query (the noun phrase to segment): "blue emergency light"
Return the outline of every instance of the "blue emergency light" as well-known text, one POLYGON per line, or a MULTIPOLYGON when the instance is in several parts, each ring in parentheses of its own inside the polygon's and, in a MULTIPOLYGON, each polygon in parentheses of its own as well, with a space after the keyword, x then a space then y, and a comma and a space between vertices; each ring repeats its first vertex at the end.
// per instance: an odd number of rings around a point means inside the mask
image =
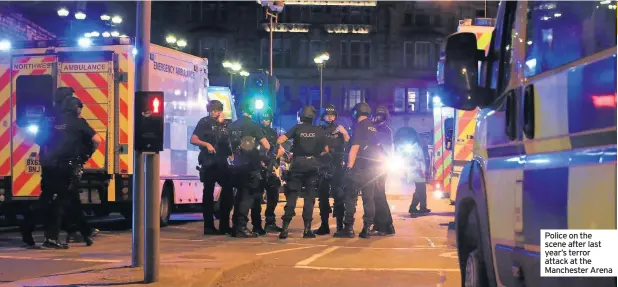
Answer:
POLYGON ((32 134, 35 135, 37 134, 39 129, 38 125, 32 124, 31 124, 27 127, 27 131, 32 134))

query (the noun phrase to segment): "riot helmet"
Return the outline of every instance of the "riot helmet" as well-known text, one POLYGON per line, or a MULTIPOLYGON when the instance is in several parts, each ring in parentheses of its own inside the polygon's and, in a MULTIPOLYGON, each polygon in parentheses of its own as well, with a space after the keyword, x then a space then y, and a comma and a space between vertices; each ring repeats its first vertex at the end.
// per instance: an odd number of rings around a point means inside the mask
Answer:
POLYGON ((75 92, 73 88, 69 87, 58 87, 54 96, 54 106, 57 106, 58 108, 62 108, 62 104, 64 100, 68 98, 73 96, 74 92, 75 92))
POLYGON ((373 119, 374 126, 375 125, 381 125, 385 124, 388 120, 389 116, 389 113, 387 108, 383 106, 378 106, 376 109, 373 119))
POLYGON ((327 115, 334 115, 336 120, 337 114, 337 112, 335 106, 331 104, 327 105, 323 112, 321 117, 322 121, 326 121, 325 119, 327 115))
POLYGON ((313 106, 307 105, 302 108, 298 113, 298 118, 300 122, 307 122, 311 123, 315 118, 317 113, 316 112, 315 108, 313 106))
POLYGON ((62 111, 67 114, 75 115, 76 116, 80 114, 81 110, 82 107, 83 109, 83 104, 81 100, 75 97, 70 97, 63 100, 62 105, 62 111))
POLYGON ((363 102, 359 103, 354 106, 352 115, 355 120, 362 116, 366 116, 368 117, 371 113, 371 109, 369 105, 366 103, 363 102))

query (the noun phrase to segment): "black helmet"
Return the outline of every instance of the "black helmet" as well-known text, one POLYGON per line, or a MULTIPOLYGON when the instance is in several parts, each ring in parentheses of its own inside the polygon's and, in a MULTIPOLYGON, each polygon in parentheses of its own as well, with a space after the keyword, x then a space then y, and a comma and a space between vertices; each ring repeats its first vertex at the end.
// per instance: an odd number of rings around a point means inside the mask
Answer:
POLYGON ((389 114, 388 110, 386 107, 382 106, 378 106, 376 109, 375 114, 373 120, 374 124, 383 124, 388 120, 389 114))
POLYGON ((316 116, 316 111, 314 107, 309 105, 305 106, 299 111, 299 117, 302 121, 302 119, 306 119, 313 120, 316 116))
POLYGON ((247 114, 252 116, 253 114, 254 116, 255 111, 254 107, 249 100, 243 100, 240 107, 241 113, 247 114))
POLYGON ((77 115, 77 109, 79 108, 83 108, 83 104, 81 100, 75 97, 70 97, 65 99, 62 103, 62 108, 63 112, 77 115))
POLYGON ((54 102, 56 106, 61 106, 64 100, 68 98, 73 96, 74 92, 74 89, 70 87, 60 87, 56 89, 56 92, 54 98, 54 102))
POLYGON ((362 102, 357 104, 356 104, 353 109, 353 114, 352 114, 354 119, 358 119, 361 116, 369 116, 371 113, 371 109, 369 105, 366 103, 362 102))
POLYGON ((273 114, 271 110, 269 109, 264 112, 263 112, 262 116, 262 120, 271 120, 271 122, 273 118, 273 114))
POLYGON ((224 108, 222 102, 221 102, 218 100, 211 100, 207 105, 207 110, 209 113, 213 111, 223 111, 224 108))
POLYGON ((337 117, 337 112, 335 106, 331 104, 330 104, 326 106, 322 115, 322 120, 324 120, 324 117, 327 115, 335 115, 333 116, 337 117))

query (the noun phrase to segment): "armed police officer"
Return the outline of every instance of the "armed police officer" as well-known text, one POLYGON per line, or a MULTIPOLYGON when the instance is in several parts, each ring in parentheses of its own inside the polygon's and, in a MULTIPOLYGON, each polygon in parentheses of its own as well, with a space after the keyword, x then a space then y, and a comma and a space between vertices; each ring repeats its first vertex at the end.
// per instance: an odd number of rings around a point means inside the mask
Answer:
MULTIPOLYGON (((316 110, 311 106, 306 106, 301 109, 299 115, 300 123, 291 128, 286 134, 279 137, 276 143, 280 145, 289 140, 293 140, 292 152, 293 156, 287 182, 286 196, 287 200, 284 210, 282 230, 278 238, 285 239, 288 237, 288 231, 290 223, 295 215, 295 209, 297 200, 300 192, 304 188, 304 198, 303 215, 304 227, 303 238, 315 238, 316 236, 311 229, 312 216, 315 200, 315 193, 317 189, 318 180, 319 156, 328 153, 328 147, 325 140, 323 128, 311 124, 316 116, 316 110)), ((282 153, 280 149, 279 156, 282 153)))
POLYGON ((229 132, 224 121, 219 120, 223 111, 223 104, 217 100, 211 100, 207 106, 208 116, 201 119, 195 128, 189 143, 200 147, 200 152, 198 160, 200 165, 200 178, 203 183, 203 199, 202 199, 204 224, 203 234, 207 235, 226 234, 230 232, 230 213, 233 206, 233 192, 230 179, 230 173, 228 167, 228 159, 232 154, 230 145, 229 132), (214 196, 215 182, 221 186, 220 199, 219 230, 215 229, 213 214, 214 210, 214 196))
POLYGON ((375 179, 379 164, 379 159, 383 157, 377 136, 377 131, 369 118, 371 113, 371 109, 369 105, 365 103, 358 103, 353 110, 353 117, 356 121, 353 131, 347 165, 345 195, 345 205, 344 228, 333 235, 336 237, 345 237, 350 238, 354 237, 354 232, 353 228, 358 192, 362 194, 364 212, 363 219, 363 228, 358 237, 369 238, 371 234, 370 228, 374 222, 375 212, 375 208, 374 195, 376 186, 375 179))
POLYGON ((237 191, 234 206, 233 224, 232 237, 257 237, 257 234, 248 230, 247 226, 249 209, 252 207, 254 200, 261 199, 261 191, 260 193, 262 163, 259 149, 270 150, 270 145, 267 139, 259 125, 252 121, 254 110, 251 104, 245 100, 241 106, 242 116, 229 126, 231 138, 231 145, 233 153, 233 173, 235 185, 237 191))
POLYGON ((270 145, 270 150, 266 150, 262 153, 263 159, 263 169, 260 189, 260 193, 266 192, 266 199, 265 222, 264 229, 261 225, 261 212, 262 196, 256 197, 251 210, 251 222, 254 227, 252 231, 260 235, 264 235, 268 232, 280 232, 281 228, 276 225, 275 210, 279 200, 279 192, 281 185, 281 180, 279 172, 279 160, 276 156, 276 151, 277 131, 271 127, 273 116, 272 112, 269 110, 262 114, 262 124, 261 129, 270 145))
MULTIPOLYGON (((81 177, 82 167, 102 141, 101 137, 92 129, 84 119, 79 117, 84 104, 78 99, 67 95, 72 95, 72 89, 67 88, 57 91, 56 104, 61 103, 61 113, 55 113, 48 119, 44 133, 36 140, 41 146, 40 156, 42 169, 41 176, 41 193, 40 202, 50 209, 46 215, 45 234, 46 240, 43 244, 44 248, 65 249, 69 247, 58 240, 60 228, 68 209, 72 221, 76 223, 88 247, 93 244, 92 230, 88 224, 81 209, 73 205, 79 204, 79 196, 77 185, 81 177)), ((24 242, 28 245, 33 246, 32 233, 35 221, 29 219, 25 224, 24 242)))
POLYGON ((349 142, 350 137, 345 127, 336 123, 337 116, 337 112, 334 105, 331 104, 326 106, 325 110, 321 118, 323 122, 322 128, 324 132, 326 143, 329 148, 328 161, 320 173, 320 178, 318 190, 321 225, 314 233, 317 235, 325 235, 330 233, 328 220, 331 212, 336 219, 337 225, 337 231, 343 230, 344 205, 343 198, 343 182, 344 168, 345 146, 349 142), (331 209, 330 202, 330 197, 331 193, 334 199, 333 209, 331 209))
MULTIPOLYGON (((385 192, 386 188, 387 173, 383 172, 378 175, 376 184, 375 197, 374 196, 376 210, 375 213, 374 226, 373 230, 376 235, 391 235, 395 233, 392 216, 386 196, 385 192)), ((391 155, 394 153, 393 136, 392 130, 390 128, 387 124, 389 116, 389 113, 387 108, 383 106, 377 106, 373 119, 373 123, 377 131, 379 143, 385 154, 391 155)))

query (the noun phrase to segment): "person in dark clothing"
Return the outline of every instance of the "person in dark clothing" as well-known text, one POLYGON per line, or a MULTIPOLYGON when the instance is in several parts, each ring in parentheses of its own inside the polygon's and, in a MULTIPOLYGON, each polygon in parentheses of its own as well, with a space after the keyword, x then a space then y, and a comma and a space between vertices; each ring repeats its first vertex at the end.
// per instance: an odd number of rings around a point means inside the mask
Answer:
MULTIPOLYGON (((290 140, 293 140, 292 152, 293 156, 287 183, 286 195, 287 201, 284 210, 282 231, 279 235, 280 240, 288 238, 288 231, 290 223, 295 215, 295 208, 299 195, 304 188, 304 198, 303 215, 304 227, 303 238, 315 238, 316 236, 311 229, 312 215, 315 202, 315 195, 317 187, 319 174, 318 171, 319 166, 318 157, 329 152, 326 144, 324 133, 322 128, 317 126, 311 125, 316 116, 315 108, 311 106, 304 106, 299 113, 300 123, 291 128, 286 134, 279 137, 276 143, 280 145, 290 140)), ((282 156, 281 152, 277 155, 282 156)))
MULTIPOLYGON (((393 221, 389 205, 385 194, 386 188, 387 173, 381 173, 377 179, 375 197, 376 214, 375 215, 373 230, 378 235, 391 235, 396 233, 393 225, 393 221)), ((389 113, 387 108, 383 106, 378 106, 372 120, 374 125, 377 130, 378 138, 381 146, 385 154, 391 155, 394 151, 392 130, 390 128, 387 124, 389 113)))
POLYGON ((336 219, 337 225, 337 232, 343 228, 344 207, 343 196, 343 180, 344 166, 345 148, 350 139, 348 132, 342 125, 338 125, 335 121, 337 118, 337 112, 334 105, 327 105, 321 118, 324 123, 322 126, 326 139, 326 143, 329 148, 329 153, 327 156, 327 162, 324 166, 324 172, 320 171, 320 178, 318 190, 321 224, 319 228, 313 232, 317 235, 325 235, 330 233, 328 218, 331 212, 336 219), (331 193, 334 200, 333 210, 331 209, 330 202, 331 193))
POLYGON ((266 111, 262 116, 262 124, 261 128, 271 147, 271 149, 263 153, 263 168, 260 193, 266 192, 266 199, 265 222, 264 228, 261 227, 262 194, 256 198, 251 209, 251 220, 253 227, 252 231, 260 235, 264 235, 268 232, 281 232, 282 229, 276 225, 275 210, 279 200, 279 190, 281 186, 281 182, 280 175, 278 175, 279 167, 278 168, 279 161, 276 157, 276 148, 277 132, 271 126, 273 116, 271 111, 266 111))
POLYGON ((38 202, 38 207, 26 217, 22 230, 23 241, 30 247, 36 246, 32 237, 32 232, 36 223, 36 216, 45 216, 45 241, 42 247, 56 249, 67 249, 68 245, 61 243, 58 239, 60 228, 64 218, 65 211, 77 210, 80 212, 70 212, 72 219, 78 226, 87 246, 93 245, 92 230, 88 225, 80 208, 74 206, 79 203, 79 195, 77 189, 77 184, 80 179, 83 164, 102 141, 101 137, 92 129, 84 119, 79 117, 84 104, 79 99, 65 95, 72 94, 72 90, 64 90, 57 91, 55 104, 62 103, 62 115, 56 108, 44 123, 43 131, 35 140, 41 147, 40 157, 42 169, 41 178, 41 195, 38 202))
POLYGON ((233 162, 232 171, 237 192, 235 197, 232 236, 235 237, 257 237, 257 234, 248 230, 247 227, 249 209, 252 207, 254 200, 261 199, 261 191, 260 193, 262 163, 258 147, 261 144, 261 149, 270 150, 270 145, 260 126, 253 122, 251 118, 254 114, 254 110, 252 106, 248 101, 244 101, 242 107, 242 116, 229 126, 231 138, 231 145, 233 153, 233 162))
POLYGON ((200 178, 203 183, 202 209, 204 222, 203 235, 209 235, 226 234, 230 232, 230 226, 229 219, 231 210, 233 206, 233 192, 230 180, 230 172, 228 168, 228 159, 231 155, 229 132, 226 125, 219 119, 223 110, 223 104, 217 100, 211 100, 207 106, 208 116, 201 119, 195 128, 193 134, 190 139, 190 143, 200 147, 200 153, 198 159, 200 166, 200 178), (221 187, 220 199, 219 230, 215 228, 213 215, 214 209, 214 195, 215 183, 218 183, 221 187))
POLYGON ((431 213, 431 210, 427 208, 426 173, 426 165, 425 158, 420 139, 415 129, 411 128, 403 128, 398 130, 395 139, 395 143, 397 146, 408 145, 410 161, 412 165, 408 173, 407 180, 415 183, 415 190, 411 204, 409 208, 409 214, 412 215, 431 213))
POLYGON ((374 195, 376 187, 376 183, 375 179, 378 172, 379 162, 384 155, 379 146, 376 129, 369 118, 371 113, 371 109, 367 103, 358 103, 353 110, 353 117, 356 121, 353 132, 347 165, 345 194, 346 198, 345 203, 344 228, 333 235, 337 237, 351 238, 355 236, 353 228, 358 192, 361 192, 362 196, 364 212, 363 219, 363 228, 358 237, 368 238, 375 233, 370 230, 375 218, 375 208, 374 195))

